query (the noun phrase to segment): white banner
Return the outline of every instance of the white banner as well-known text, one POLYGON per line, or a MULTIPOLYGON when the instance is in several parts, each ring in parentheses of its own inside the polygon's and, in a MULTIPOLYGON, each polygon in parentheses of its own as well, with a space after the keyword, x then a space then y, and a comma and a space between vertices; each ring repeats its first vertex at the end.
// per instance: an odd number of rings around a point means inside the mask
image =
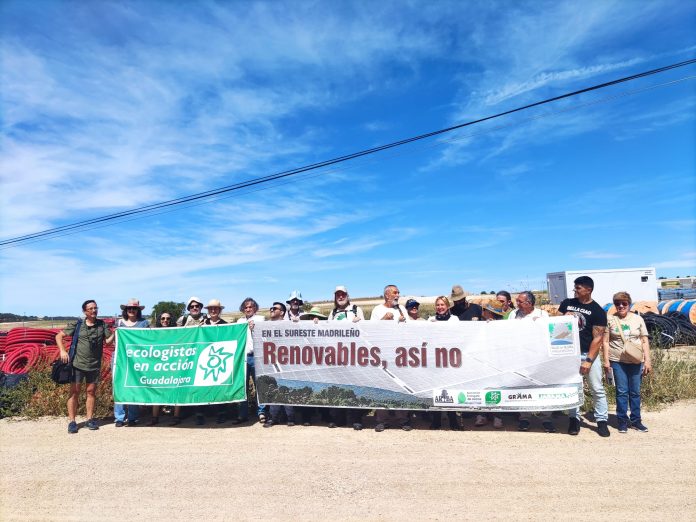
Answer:
POLYGON ((571 315, 530 321, 456 322, 390 322, 302 321, 298 323, 286 321, 258 323, 253 334, 259 403, 368 408, 430 409, 485 411, 528 411, 565 409, 577 406, 583 402, 577 319, 571 315))

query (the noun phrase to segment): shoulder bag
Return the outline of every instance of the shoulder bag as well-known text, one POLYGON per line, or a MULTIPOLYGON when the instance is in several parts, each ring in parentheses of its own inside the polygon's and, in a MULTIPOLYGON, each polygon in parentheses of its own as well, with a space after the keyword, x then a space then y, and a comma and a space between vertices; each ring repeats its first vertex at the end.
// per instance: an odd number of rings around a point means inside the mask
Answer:
POLYGON ((69 358, 68 362, 64 362, 59 358, 52 363, 51 374, 52 380, 57 384, 68 384, 72 382, 74 370, 73 365, 73 360, 75 356, 76 348, 82 321, 83 320, 78 320, 76 324, 75 330, 71 341, 71 345, 69 351, 69 358))
POLYGON ((638 346, 631 342, 627 342, 619 319, 615 316, 612 317, 617 326, 623 342, 623 349, 620 356, 620 362, 632 364, 640 364, 643 360, 643 353, 642 346, 638 346))

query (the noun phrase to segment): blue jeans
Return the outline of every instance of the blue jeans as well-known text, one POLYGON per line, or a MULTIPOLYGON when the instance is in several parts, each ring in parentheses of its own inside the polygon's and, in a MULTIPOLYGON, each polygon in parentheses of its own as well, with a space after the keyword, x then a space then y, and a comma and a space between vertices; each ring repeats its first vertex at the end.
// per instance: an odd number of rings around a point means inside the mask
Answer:
MULTIPOLYGON (((246 383, 248 392, 248 379, 250 375, 255 386, 256 385, 254 356, 253 355, 247 355, 247 379, 246 383)), ((239 404, 239 410, 238 418, 243 419, 248 419, 249 415, 248 406, 248 398, 239 404)), ((265 405, 259 404, 257 410, 257 416, 265 414, 266 410, 265 405)))
POLYGON ((630 422, 633 424, 641 422, 640 401, 640 390, 642 375, 642 364, 632 364, 610 361, 614 375, 616 391, 616 412, 619 423, 628 423, 629 419, 627 412, 629 405, 631 410, 630 417, 630 422))
POLYGON ((127 417, 129 422, 137 421, 139 414, 139 405, 130 405, 119 403, 114 403, 114 412, 115 420, 118 421, 124 422, 126 418, 126 407, 127 409, 127 417))
MULTIPOLYGON (((602 362, 598 355, 592 364, 589 372, 586 376, 590 391, 593 398, 594 416, 596 422, 608 420, 608 405, 605 390, 602 381, 602 362)), ((570 418, 574 417, 580 420, 579 408, 568 409, 570 418)), ((586 354, 581 354, 581 361, 588 355, 586 354)))

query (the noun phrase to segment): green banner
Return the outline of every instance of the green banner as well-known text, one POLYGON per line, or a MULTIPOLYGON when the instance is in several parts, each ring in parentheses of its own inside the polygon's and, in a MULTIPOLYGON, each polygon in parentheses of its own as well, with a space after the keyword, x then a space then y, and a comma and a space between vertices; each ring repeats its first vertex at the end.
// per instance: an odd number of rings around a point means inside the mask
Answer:
POLYGON ((184 328, 158 328, 154 329, 118 328, 116 336, 116 352, 114 356, 113 381, 114 402, 127 404, 194 405, 235 402, 246 400, 246 344, 251 341, 246 324, 184 328))

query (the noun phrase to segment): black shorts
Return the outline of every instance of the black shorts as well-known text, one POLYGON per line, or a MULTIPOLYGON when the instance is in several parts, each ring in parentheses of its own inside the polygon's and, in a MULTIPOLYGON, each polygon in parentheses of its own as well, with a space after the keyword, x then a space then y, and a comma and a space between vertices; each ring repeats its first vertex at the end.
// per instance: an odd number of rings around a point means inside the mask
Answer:
POLYGON ((72 382, 78 383, 82 383, 84 381, 88 384, 95 384, 99 382, 100 374, 100 370, 89 371, 85 371, 75 368, 74 369, 72 382))

